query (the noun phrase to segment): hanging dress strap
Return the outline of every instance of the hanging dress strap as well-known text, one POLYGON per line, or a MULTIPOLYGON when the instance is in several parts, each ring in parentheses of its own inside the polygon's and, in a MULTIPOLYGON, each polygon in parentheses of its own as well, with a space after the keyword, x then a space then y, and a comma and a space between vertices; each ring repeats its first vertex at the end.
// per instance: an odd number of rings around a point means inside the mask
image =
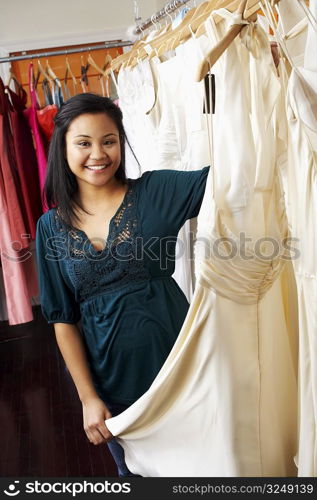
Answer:
POLYGON ((29 87, 31 103, 32 107, 36 108, 34 109, 38 108, 38 103, 37 94, 34 85, 34 79, 33 64, 32 61, 29 65, 28 75, 29 79, 29 87))

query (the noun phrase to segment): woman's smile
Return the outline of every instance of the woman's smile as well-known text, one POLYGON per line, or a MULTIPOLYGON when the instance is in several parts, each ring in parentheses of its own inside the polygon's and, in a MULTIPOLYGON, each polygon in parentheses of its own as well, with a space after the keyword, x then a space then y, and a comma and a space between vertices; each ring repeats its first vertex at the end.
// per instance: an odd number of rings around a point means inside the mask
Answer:
POLYGON ((100 172, 106 169, 111 166, 111 163, 107 164, 97 165, 91 166, 93 165, 85 165, 85 168, 89 169, 91 171, 96 172, 100 172))

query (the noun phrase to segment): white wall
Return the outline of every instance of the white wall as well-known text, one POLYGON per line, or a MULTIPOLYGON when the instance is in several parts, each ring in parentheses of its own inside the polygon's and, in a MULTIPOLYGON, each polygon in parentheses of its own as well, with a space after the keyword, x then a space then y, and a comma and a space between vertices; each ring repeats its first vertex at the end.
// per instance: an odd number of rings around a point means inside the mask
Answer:
MULTIPOLYGON (((126 39, 125 34, 127 28, 134 24, 134 0, 0 0, 0 47, 8 48, 10 51, 55 46, 59 44, 84 43, 122 38, 126 39)), ((143 21, 157 11, 157 0, 138 0, 139 13, 143 21)))
MULTIPOLYGON (((0 56, 1 48, 8 52, 45 48, 67 45, 104 41, 129 38, 126 33, 128 27, 134 25, 134 0, 0 0, 0 56)), ((139 15, 144 21, 167 4, 167 0, 137 0, 139 7, 139 15)), ((197 5, 203 0, 195 0, 197 5)), ((188 5, 193 6, 194 2, 190 1, 188 5)))

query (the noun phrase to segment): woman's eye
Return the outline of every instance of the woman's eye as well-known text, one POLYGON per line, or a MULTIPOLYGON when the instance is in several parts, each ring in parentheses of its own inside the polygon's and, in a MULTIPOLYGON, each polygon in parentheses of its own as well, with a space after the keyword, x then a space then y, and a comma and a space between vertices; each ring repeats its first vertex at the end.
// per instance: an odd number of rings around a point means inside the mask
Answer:
MULTIPOLYGON (((84 147, 89 147, 90 145, 91 144, 87 141, 80 141, 78 144, 79 146, 84 147)), ((113 145, 114 143, 115 145, 115 141, 109 140, 108 140, 104 142, 104 145, 109 146, 113 145)))

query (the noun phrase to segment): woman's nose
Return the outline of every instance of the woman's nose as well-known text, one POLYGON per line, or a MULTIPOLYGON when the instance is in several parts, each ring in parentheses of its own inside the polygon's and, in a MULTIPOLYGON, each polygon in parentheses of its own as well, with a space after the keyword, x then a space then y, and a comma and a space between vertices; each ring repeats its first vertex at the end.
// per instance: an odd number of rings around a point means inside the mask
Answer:
POLYGON ((93 159, 96 160, 103 159, 107 157, 107 154, 102 146, 103 145, 95 144, 97 145, 93 145, 90 156, 92 160, 93 159))

